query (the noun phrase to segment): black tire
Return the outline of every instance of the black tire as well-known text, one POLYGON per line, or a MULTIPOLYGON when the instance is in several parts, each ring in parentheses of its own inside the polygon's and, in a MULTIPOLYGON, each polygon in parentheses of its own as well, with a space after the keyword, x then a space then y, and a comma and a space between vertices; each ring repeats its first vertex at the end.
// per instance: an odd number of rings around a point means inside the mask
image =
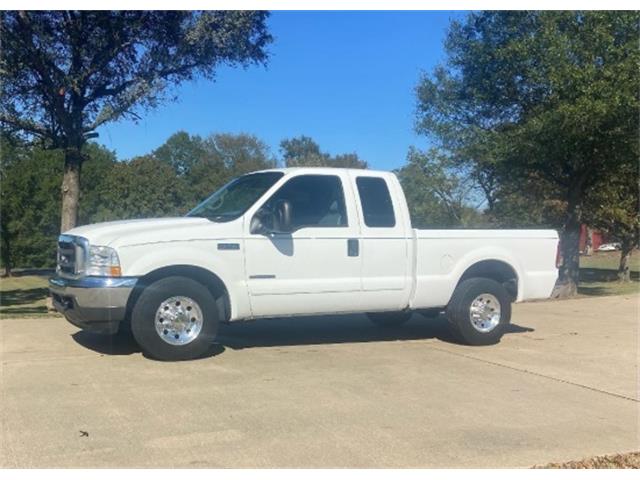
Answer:
MULTIPOLYGON (((500 283, 488 278, 471 278, 461 282, 456 288, 446 309, 447 317, 457 338, 464 343, 471 345, 490 345, 499 342, 504 333, 505 325, 509 323, 511 318, 511 299, 507 291, 500 283), (484 332, 479 330, 472 321, 470 316, 472 302, 486 294, 493 296, 499 303, 500 312, 499 323, 489 331, 484 332)), ((487 302, 487 306, 490 310, 491 305, 487 302)))
POLYGON ((408 321, 412 317, 412 312, 406 311, 401 311, 397 312, 379 312, 367 313, 367 317, 368 317, 370 321, 379 326, 386 327, 394 327, 402 325, 408 321))
POLYGON ((131 315, 131 328, 133 336, 142 350, 147 356, 160 360, 188 360, 203 356, 211 347, 217 333, 219 322, 219 315, 214 298, 206 287, 200 283, 187 277, 173 276, 161 279, 144 288, 133 308, 131 315), (156 330, 156 313, 163 302, 172 297, 180 296, 192 299, 200 309, 202 314, 202 327, 196 337, 188 343, 181 345, 173 345, 162 339, 160 335, 156 330))

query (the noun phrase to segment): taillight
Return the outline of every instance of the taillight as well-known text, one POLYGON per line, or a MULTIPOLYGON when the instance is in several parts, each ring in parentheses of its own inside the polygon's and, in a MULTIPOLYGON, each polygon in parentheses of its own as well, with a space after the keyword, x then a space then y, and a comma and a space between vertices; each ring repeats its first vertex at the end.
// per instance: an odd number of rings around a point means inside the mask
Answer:
POLYGON ((561 249, 560 240, 558 240, 557 244, 556 255, 556 259, 555 264, 556 262, 556 268, 560 268, 560 267, 562 264, 562 260, 561 249))

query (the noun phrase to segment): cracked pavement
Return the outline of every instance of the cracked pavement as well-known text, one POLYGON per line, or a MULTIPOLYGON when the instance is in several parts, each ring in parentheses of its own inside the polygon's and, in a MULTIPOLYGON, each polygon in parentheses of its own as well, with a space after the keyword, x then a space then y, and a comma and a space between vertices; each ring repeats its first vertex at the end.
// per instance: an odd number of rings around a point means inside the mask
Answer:
POLYGON ((429 320, 417 314, 402 329, 380 329, 361 315, 267 320, 222 326, 218 344, 208 358, 182 363, 163 363, 144 358, 131 340, 82 333, 59 316, 0 319, 0 421, 0 466, 5 467, 449 467, 521 467, 639 449, 638 320, 640 295, 515 304, 512 325, 499 346, 469 347, 452 343, 444 318, 429 320))

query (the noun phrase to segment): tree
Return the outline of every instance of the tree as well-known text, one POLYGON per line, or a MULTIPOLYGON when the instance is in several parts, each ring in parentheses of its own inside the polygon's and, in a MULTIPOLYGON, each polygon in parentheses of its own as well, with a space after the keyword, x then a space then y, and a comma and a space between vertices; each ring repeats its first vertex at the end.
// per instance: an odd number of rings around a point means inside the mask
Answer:
POLYGON ((175 174, 170 166, 150 155, 137 157, 127 162, 115 162, 110 169, 106 178, 96 187, 95 194, 100 200, 90 218, 95 222, 127 219, 184 215, 184 211, 186 186, 183 179, 175 174))
POLYGON ((367 162, 360 159, 356 153, 343 154, 333 157, 329 154, 321 151, 319 145, 311 138, 303 135, 299 137, 281 140, 280 146, 283 157, 284 163, 286 167, 327 167, 354 168, 367 169, 367 162))
POLYGON ((179 131, 169 137, 165 143, 153 151, 153 156, 159 160, 169 165, 173 168, 177 175, 189 175, 194 164, 202 160, 207 154, 206 147, 202 138, 197 135, 192 136, 184 131, 179 131))
POLYGON ((73 227, 77 219, 80 190, 80 172, 83 161, 82 148, 94 130, 106 123, 123 118, 138 118, 141 110, 154 107, 169 97, 168 88, 198 76, 212 79, 219 65, 243 65, 266 62, 265 46, 272 40, 265 27, 267 12, 235 11, 190 12, 186 11, 4 11, 1 18, 0 80, 3 86, 0 104, 0 124, 33 140, 39 140, 48 148, 60 148, 64 153, 64 175, 62 183, 62 204, 61 227, 63 231, 73 227))
POLYGON ((181 131, 173 135, 161 146, 152 153, 153 157, 171 167, 179 178, 184 181, 186 190, 184 201, 184 208, 193 207, 207 196, 233 178, 252 171, 276 167, 276 161, 272 156, 267 145, 255 136, 243 133, 239 134, 220 133, 211 135, 205 138, 190 135, 185 132, 181 131))
POLYGON ((627 282, 631 280, 629 261, 634 248, 638 248, 640 241, 640 172, 637 164, 634 165, 625 165, 618 171, 608 176, 587 194, 585 219, 588 224, 607 234, 611 238, 620 242, 621 246, 621 254, 618 272, 618 281, 627 282))
POLYGON ((253 135, 243 133, 237 134, 220 133, 210 136, 207 140, 207 146, 212 153, 220 158, 226 170, 229 179, 253 171, 267 169, 276 167, 276 161, 273 157, 268 147, 264 142, 253 135))
POLYGON ((37 148, 33 149, 25 148, 22 144, 10 149, 3 147, 2 154, 2 261, 6 274, 10 274, 12 267, 29 267, 36 268, 49 267, 55 262, 56 242, 60 203, 50 201, 59 188, 59 183, 62 173, 61 153, 37 148))
POLYGON ((308 166, 326 166, 330 157, 327 153, 322 153, 318 144, 311 138, 303 135, 299 137, 281 140, 280 147, 283 157, 285 167, 308 166))
POLYGON ((565 296, 576 293, 579 273, 579 233, 585 207, 586 193, 613 170, 637 162, 639 146, 637 142, 640 77, 637 72, 640 56, 637 42, 640 34, 640 15, 636 12, 482 12, 470 14, 464 22, 452 22, 445 44, 447 62, 422 78, 418 88, 418 130, 459 158, 467 157, 467 161, 482 167, 495 166, 500 181, 516 185, 526 183, 549 187, 542 197, 527 198, 527 204, 531 205, 542 200, 554 202, 562 207, 561 224, 563 258, 560 279, 565 296))
POLYGON ((412 147, 409 151, 406 164, 396 172, 404 190, 411 215, 413 225, 419 228, 443 228, 477 226, 484 223, 480 211, 472 206, 476 187, 468 175, 464 175, 453 165, 448 158, 433 148, 427 152, 422 152, 412 147))
MULTIPOLYGON (((1 146, 0 167, 1 184, 0 193, 2 207, 1 214, 2 265, 9 274, 12 267, 43 268, 52 267, 55 263, 56 240, 59 226, 60 203, 51 201, 57 194, 63 174, 62 152, 55 150, 47 150, 3 138, 1 146)), ((102 202, 99 186, 108 179, 112 167, 115 163, 115 153, 89 141, 83 148, 83 155, 87 160, 83 171, 82 206, 79 218, 88 224, 94 220, 94 213, 102 202)))

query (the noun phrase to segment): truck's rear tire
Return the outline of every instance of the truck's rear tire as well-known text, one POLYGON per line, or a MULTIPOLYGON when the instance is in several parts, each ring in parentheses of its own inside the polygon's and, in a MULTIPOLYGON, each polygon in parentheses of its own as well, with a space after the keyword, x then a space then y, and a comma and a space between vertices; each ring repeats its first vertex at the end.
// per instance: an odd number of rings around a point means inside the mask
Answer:
POLYGON ((196 358, 205 354, 211 346, 218 330, 219 319, 214 297, 204 285, 187 277, 174 276, 161 279, 144 288, 132 310, 131 317, 131 329, 135 339, 145 354, 158 360, 186 360, 196 358))
POLYGON ((470 345, 489 345, 499 342, 504 333, 504 326, 510 322, 511 314, 511 300, 507 290, 499 283, 489 278, 470 278, 461 282, 456 288, 446 310, 447 317, 452 326, 454 334, 463 342, 470 345))
POLYGON ((399 326, 407 322, 411 318, 412 312, 406 311, 401 311, 397 312, 377 312, 367 313, 367 317, 368 317, 370 321, 379 326, 386 327, 392 327, 399 326))

